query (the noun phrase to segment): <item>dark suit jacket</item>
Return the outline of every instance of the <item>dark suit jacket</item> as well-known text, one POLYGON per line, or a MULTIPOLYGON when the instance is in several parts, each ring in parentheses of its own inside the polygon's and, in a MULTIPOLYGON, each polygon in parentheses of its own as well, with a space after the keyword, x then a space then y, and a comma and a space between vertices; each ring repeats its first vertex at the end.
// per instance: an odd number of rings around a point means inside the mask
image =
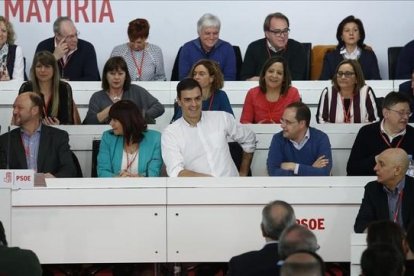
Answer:
MULTIPOLYGON (((399 86, 399 92, 406 96, 410 101, 410 107, 411 111, 414 111, 414 95, 413 88, 411 88, 411 81, 412 80, 401 83, 399 86)), ((414 122, 414 115, 413 115, 409 118, 409 122, 414 122)))
MULTIPOLYGON (((92 44, 82 39, 78 39, 77 49, 70 57, 66 65, 63 69, 61 64, 58 60, 59 71, 60 69, 61 78, 65 79, 69 79, 71 81, 100 81, 100 77, 98 68, 97 63, 97 59, 95 50, 92 44)), ((39 43, 36 49, 36 53, 40 51, 48 51, 53 53, 55 48, 54 41, 54 37, 45 40, 39 43)))
MULTIPOLYGON (((57 177, 76 177, 76 170, 69 144, 69 138, 67 132, 56 128, 45 125, 42 125, 37 160, 37 169, 39 173, 50 173, 57 177)), ((21 136, 21 131, 19 127, 10 132, 10 152, 7 154, 9 136, 8 132, 0 136, 0 168, 7 168, 7 156, 9 157, 9 169, 27 169, 27 163, 21 136)))
MULTIPOLYGON (((356 233, 362 233, 370 223, 379 220, 389 220, 389 215, 388 202, 386 193, 383 189, 383 184, 376 181, 373 181, 368 183, 365 187, 364 197, 354 225, 354 229, 356 233)), ((406 231, 408 227, 414 220, 414 178, 406 176, 405 181, 405 185, 403 194, 401 214, 402 214, 404 228, 406 231)))
POLYGON ((12 247, 0 246, 0 275, 6 275, 10 276, 17 275, 21 275, 42 276, 42 269, 38 259, 36 255, 33 251, 21 249, 17 247, 12 247))
POLYGON ((257 251, 251 251, 234 257, 230 259, 229 265, 228 276, 274 276, 278 274, 277 264, 279 260, 278 251, 278 243, 271 243, 264 246, 261 250, 257 251))

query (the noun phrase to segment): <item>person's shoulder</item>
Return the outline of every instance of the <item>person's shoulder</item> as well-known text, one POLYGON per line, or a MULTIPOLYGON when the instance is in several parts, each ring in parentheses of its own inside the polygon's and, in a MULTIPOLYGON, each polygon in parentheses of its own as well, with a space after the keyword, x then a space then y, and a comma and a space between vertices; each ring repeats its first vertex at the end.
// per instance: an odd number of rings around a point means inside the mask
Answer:
POLYGON ((248 48, 254 47, 255 48, 259 46, 266 45, 265 42, 266 44, 266 38, 262 38, 255 40, 250 43, 249 42, 248 48))
POLYGON ((68 135, 67 131, 63 130, 53 126, 49 126, 44 124, 42 124, 41 132, 43 133, 47 133, 55 135, 64 136, 68 136, 68 135))
POLYGON ((312 134, 315 135, 317 135, 319 137, 324 137, 328 138, 328 135, 326 133, 319 129, 313 127, 309 127, 309 130, 312 138, 312 134))
POLYGON ((149 139, 159 139, 161 137, 161 133, 160 132, 155 130, 147 129, 144 133, 143 131, 144 136, 149 139))
POLYGON ((161 47, 155 44, 149 43, 148 43, 147 47, 152 51, 162 52, 162 51, 161 47))
POLYGON ((380 131, 380 127, 381 121, 377 122, 376 122, 368 124, 365 125, 360 128, 358 133, 374 133, 380 131))
POLYGON ((130 92, 135 93, 143 93, 147 92, 149 93, 145 88, 136 84, 131 83, 128 90, 124 92, 126 92, 126 93, 130 92))
POLYGON ((368 182, 365 186, 365 190, 367 190, 367 192, 373 192, 383 188, 383 185, 377 181, 376 180, 368 182))
POLYGON ((79 46, 83 47, 94 48, 93 44, 90 42, 82 39, 78 39, 78 48, 79 46))
POLYGON ((117 45, 113 48, 112 52, 123 52, 128 49, 128 43, 123 43, 118 45, 117 45))
POLYGON ((414 40, 412 40, 408 42, 404 47, 405 48, 412 48, 410 47, 414 48, 414 40))
POLYGON ((54 37, 49 37, 51 38, 47 38, 43 40, 38 43, 38 48, 39 46, 43 46, 50 45, 52 43, 53 45, 54 41, 54 37))
POLYGON ((182 49, 192 48, 194 47, 198 47, 200 45, 199 40, 198 38, 185 42, 182 46, 182 49))
POLYGON ((99 98, 100 98, 104 97, 102 96, 105 95, 106 91, 104 90, 100 90, 95 92, 94 92, 91 97, 91 101, 93 99, 95 100, 99 98))
POLYGON ((288 39, 287 47, 290 48, 294 47, 295 48, 299 48, 303 49, 303 47, 302 43, 297 41, 293 39, 288 39))
POLYGON ((262 93, 260 86, 255 86, 257 87, 253 87, 248 90, 247 94, 252 95, 256 95, 262 93))

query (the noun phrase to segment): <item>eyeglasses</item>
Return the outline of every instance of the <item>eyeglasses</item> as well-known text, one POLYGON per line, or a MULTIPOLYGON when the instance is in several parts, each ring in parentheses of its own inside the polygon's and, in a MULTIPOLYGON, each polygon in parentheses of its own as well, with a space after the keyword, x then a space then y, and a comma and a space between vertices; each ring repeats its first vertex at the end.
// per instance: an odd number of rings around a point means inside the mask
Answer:
POLYGON ((344 71, 346 72, 338 71, 336 74, 338 78, 343 78, 341 77, 349 78, 354 75, 355 75, 355 73, 350 71, 344 71))
POLYGON ((280 123, 284 125, 289 125, 287 126, 292 125, 298 122, 299 121, 292 121, 286 120, 282 118, 281 120, 280 118, 280 123))
POLYGON ((407 116, 408 118, 412 116, 413 113, 411 112, 399 111, 388 108, 387 109, 394 112, 395 112, 401 117, 407 116))
POLYGON ((279 29, 271 30, 270 29, 267 31, 275 35, 276 36, 283 36, 281 35, 285 36, 289 34, 290 30, 289 28, 286 28, 282 30, 279 29))

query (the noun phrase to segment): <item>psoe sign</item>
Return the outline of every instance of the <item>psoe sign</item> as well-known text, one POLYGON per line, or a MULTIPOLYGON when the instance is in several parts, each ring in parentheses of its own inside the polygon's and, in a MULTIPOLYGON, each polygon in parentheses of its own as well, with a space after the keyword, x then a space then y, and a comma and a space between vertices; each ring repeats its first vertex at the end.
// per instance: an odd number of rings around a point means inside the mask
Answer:
POLYGON ((34 171, 29 169, 25 170, 0 170, 0 187, 13 188, 33 188, 34 186, 34 171))

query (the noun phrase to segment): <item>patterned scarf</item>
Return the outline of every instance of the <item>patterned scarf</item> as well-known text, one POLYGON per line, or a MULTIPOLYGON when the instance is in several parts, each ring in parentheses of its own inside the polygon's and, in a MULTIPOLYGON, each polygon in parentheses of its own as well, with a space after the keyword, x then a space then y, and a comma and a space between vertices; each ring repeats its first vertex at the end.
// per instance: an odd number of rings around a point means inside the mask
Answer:
POLYGON ((6 42, 0 50, 0 68, 6 67, 7 61, 7 57, 9 49, 8 43, 7 44, 6 42))

